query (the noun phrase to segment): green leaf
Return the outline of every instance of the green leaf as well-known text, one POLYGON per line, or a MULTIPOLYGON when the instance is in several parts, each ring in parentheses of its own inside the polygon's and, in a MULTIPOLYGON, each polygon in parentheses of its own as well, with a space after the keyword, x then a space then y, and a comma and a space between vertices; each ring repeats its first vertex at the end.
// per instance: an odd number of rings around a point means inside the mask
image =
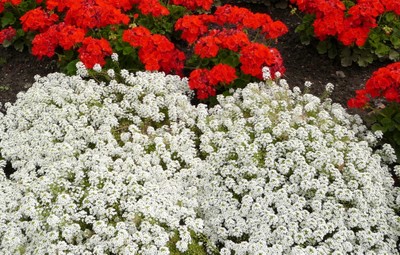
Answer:
POLYGON ((399 60, 400 54, 399 52, 395 50, 391 50, 389 53, 389 59, 392 60, 396 61, 399 60))
POLYGON ((317 47, 316 47, 319 54, 323 54, 327 53, 329 45, 327 41, 320 41, 317 45, 317 47))
POLYGON ((392 43, 394 48, 396 48, 396 49, 400 47, 400 33, 393 33, 390 38, 391 43, 392 43))
POLYGON ((66 67, 67 73, 69 75, 75 75, 76 73, 77 67, 76 69, 76 64, 79 60, 77 59, 75 60, 74 60, 68 63, 66 67))
POLYGON ((385 115, 386 118, 390 118, 394 115, 395 115, 396 112, 398 112, 397 109, 393 108, 395 107, 388 106, 386 107, 385 108, 381 110, 381 113, 385 115))
POLYGON ((24 42, 22 41, 16 41, 13 45, 16 50, 20 52, 22 52, 24 49, 24 42))
POLYGON ((386 117, 382 119, 381 118, 380 122, 383 127, 388 131, 393 131, 395 127, 394 128, 394 124, 393 122, 390 118, 386 117))
POLYGON ((378 57, 388 56, 388 55, 390 51, 390 47, 382 43, 380 43, 375 51, 375 54, 379 56, 378 57))
POLYGON ((398 113, 394 115, 393 120, 398 123, 400 124, 400 112, 398 112, 398 113))
POLYGON ((379 131, 386 132, 386 129, 381 125, 377 123, 376 123, 372 125, 371 128, 372 131, 379 131))
POLYGON ((345 58, 341 58, 341 64, 344 68, 345 67, 351 66, 353 61, 351 57, 343 57, 345 58))
POLYGON ((337 48, 334 46, 332 47, 330 47, 328 51, 328 57, 331 59, 337 58, 336 57, 338 54, 337 48))
POLYGON ((395 15, 393 12, 388 12, 384 14, 385 18, 386 21, 390 23, 391 22, 395 19, 396 16, 395 15))
POLYGON ((123 55, 129 55, 133 53, 133 48, 131 46, 127 46, 123 48, 123 55))
POLYGON ((400 132, 394 132, 393 136, 393 140, 395 141, 397 145, 400 145, 400 132))
POLYGON ((235 67, 239 65, 240 61, 238 57, 234 56, 231 55, 224 59, 221 59, 221 63, 227 64, 233 67, 235 67))
POLYGON ((7 26, 12 25, 15 23, 16 19, 14 15, 12 14, 14 13, 9 12, 5 12, 2 18, 1 19, 1 23, 3 28, 7 26))

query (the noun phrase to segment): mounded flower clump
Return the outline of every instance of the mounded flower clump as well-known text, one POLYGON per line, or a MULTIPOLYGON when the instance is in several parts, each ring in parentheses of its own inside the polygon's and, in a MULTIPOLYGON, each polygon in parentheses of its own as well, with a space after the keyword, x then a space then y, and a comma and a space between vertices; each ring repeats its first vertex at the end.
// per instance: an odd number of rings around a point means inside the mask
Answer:
POLYGON ((368 131, 359 117, 347 114, 341 106, 301 92, 298 88, 290 90, 284 80, 250 84, 230 96, 218 96, 219 105, 209 109, 204 105, 192 106, 187 81, 175 76, 143 72, 132 74, 122 70, 122 83, 112 80, 107 84, 57 73, 39 78, 28 92, 20 95, 17 101, 0 120, 0 155, 17 170, 9 178, 0 170, 0 254, 297 254, 399 254, 397 244, 400 234, 399 189, 394 187, 388 164, 394 162, 394 151, 388 146, 375 150, 381 134, 368 131))

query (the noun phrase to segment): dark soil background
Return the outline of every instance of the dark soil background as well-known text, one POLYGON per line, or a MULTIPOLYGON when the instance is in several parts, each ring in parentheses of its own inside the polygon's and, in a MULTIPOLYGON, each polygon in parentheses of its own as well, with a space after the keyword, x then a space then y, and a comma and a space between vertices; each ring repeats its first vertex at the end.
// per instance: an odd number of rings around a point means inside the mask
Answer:
MULTIPOLYGON (((296 27, 301 21, 298 16, 289 14, 291 10, 290 6, 277 8, 272 5, 268 6, 260 4, 238 4, 241 6, 249 8, 254 12, 268 13, 274 20, 280 20, 288 26, 289 30, 287 34, 280 38, 277 44, 270 46, 278 48, 284 60, 284 63, 287 70, 284 77, 288 82, 290 86, 298 86, 302 88, 305 81, 309 81, 313 83, 310 92, 316 95, 320 95, 324 92, 325 85, 329 82, 335 84, 335 89, 331 97, 334 101, 346 106, 346 102, 354 95, 354 91, 362 87, 375 70, 388 64, 390 62, 382 63, 378 61, 367 67, 359 67, 356 65, 349 67, 342 67, 339 60, 331 60, 325 55, 319 55, 316 49, 310 45, 306 46, 301 44, 299 37, 294 31, 296 27)), ((4 48, 0 46, 0 102, 4 105, 5 102, 15 102, 18 91, 24 91, 28 89, 34 80, 33 78, 35 74, 44 75, 58 70, 56 60, 45 59, 40 61, 31 55, 28 51, 20 52, 15 51, 12 47, 8 48, 4 48)))

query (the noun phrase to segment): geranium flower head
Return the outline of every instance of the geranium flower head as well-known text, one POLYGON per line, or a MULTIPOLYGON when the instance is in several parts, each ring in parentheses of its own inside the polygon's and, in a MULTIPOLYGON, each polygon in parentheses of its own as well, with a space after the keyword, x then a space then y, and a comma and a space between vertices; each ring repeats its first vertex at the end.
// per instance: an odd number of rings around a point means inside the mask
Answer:
POLYGON ((22 26, 22 28, 25 32, 30 31, 36 31, 43 32, 56 22, 59 18, 57 14, 50 14, 46 11, 44 10, 40 7, 37 8, 29 11, 24 14, 20 19, 22 26))
POLYGON ((6 41, 11 41, 16 35, 16 30, 12 27, 11 26, 2 30, 0 30, 0 44, 3 44, 5 40, 6 41))
POLYGON ((196 69, 191 72, 189 78, 189 88, 196 91, 196 94, 197 98, 201 100, 209 98, 211 96, 215 96, 216 94, 216 89, 213 87, 217 84, 215 80, 210 79, 210 71, 206 69, 196 69))
POLYGON ((219 51, 219 44, 222 42, 217 37, 210 35, 212 36, 205 36, 200 38, 196 43, 194 47, 194 53, 198 55, 202 58, 211 58, 217 56, 217 55, 219 51))
POLYGON ((102 66, 106 63, 105 61, 105 57, 109 55, 110 57, 113 52, 111 47, 108 41, 103 38, 99 39, 97 39, 90 37, 86 37, 83 41, 81 46, 78 51, 79 53, 79 59, 84 63, 87 68, 92 68, 96 64, 100 64, 98 65, 102 66))
POLYGON ((55 55, 55 51, 58 46, 58 31, 56 27, 57 26, 52 26, 46 31, 35 36, 32 42, 32 54, 40 59, 45 56, 49 57, 53 57, 55 55))
POLYGON ((210 70, 209 75, 211 82, 211 84, 216 84, 220 83, 224 85, 227 85, 233 82, 237 77, 235 68, 229 65, 220 63, 215 66, 210 70))
POLYGON ((172 4, 179 5, 186 7, 188 9, 193 11, 199 8, 208 11, 210 10, 213 3, 213 0, 172 0, 172 4))
POLYGON ((367 81, 364 88, 356 91, 356 96, 348 101, 348 106, 352 108, 361 108, 365 106, 371 99, 380 97, 388 102, 395 102, 400 103, 400 62, 396 62, 385 67, 380 68, 372 74, 371 78, 367 81))
POLYGON ((58 34, 59 45, 65 50, 69 50, 70 49, 75 45, 82 42, 84 39, 86 32, 84 29, 75 27, 76 26, 68 25, 64 24, 66 23, 60 23, 58 26, 59 33, 58 34))

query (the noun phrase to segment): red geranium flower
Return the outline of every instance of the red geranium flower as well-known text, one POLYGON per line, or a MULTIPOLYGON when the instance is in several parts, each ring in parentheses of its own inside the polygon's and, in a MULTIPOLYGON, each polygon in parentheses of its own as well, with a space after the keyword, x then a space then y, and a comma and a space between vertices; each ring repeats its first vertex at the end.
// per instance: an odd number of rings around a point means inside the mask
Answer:
POLYGON ((43 32, 45 31, 58 20, 59 16, 55 14, 51 14, 41 9, 43 8, 39 7, 37 8, 29 11, 24 14, 20 19, 22 25, 22 29, 26 32, 27 31, 36 31, 43 32))
POLYGON ((16 30, 10 26, 11 27, 6 28, 2 30, 0 30, 0 44, 4 44, 2 43, 7 40, 7 41, 11 41, 16 35, 16 30))
POLYGON ((209 73, 211 84, 216 84, 221 83, 225 85, 227 85, 234 81, 237 77, 235 68, 229 65, 225 64, 218 64, 212 68, 209 73))
POLYGON ((90 37, 86 37, 83 41, 81 46, 78 51, 79 53, 79 59, 84 63, 87 68, 94 68, 92 67, 96 64, 100 64, 102 66, 106 63, 104 57, 109 56, 113 53, 110 45, 108 41, 103 38, 101 39, 97 39, 90 37))

